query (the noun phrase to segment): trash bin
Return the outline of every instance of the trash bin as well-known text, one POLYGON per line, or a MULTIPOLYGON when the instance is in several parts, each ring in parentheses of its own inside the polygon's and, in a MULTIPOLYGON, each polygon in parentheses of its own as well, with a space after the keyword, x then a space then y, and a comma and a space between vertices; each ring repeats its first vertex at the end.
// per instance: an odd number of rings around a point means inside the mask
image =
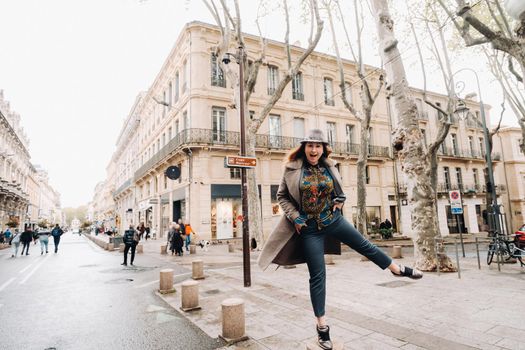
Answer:
POLYGON ((114 247, 119 247, 123 242, 123 237, 119 236, 115 236, 117 237, 110 237, 109 239, 109 243, 113 243, 114 245, 114 247))

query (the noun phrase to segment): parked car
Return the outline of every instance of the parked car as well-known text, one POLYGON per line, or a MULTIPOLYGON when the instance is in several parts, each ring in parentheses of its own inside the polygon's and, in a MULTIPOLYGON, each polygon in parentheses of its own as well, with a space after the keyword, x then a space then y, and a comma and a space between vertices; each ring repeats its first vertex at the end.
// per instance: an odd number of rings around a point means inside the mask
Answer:
POLYGON ((525 249, 525 225, 524 223, 515 233, 515 245, 519 248, 521 249, 525 249))

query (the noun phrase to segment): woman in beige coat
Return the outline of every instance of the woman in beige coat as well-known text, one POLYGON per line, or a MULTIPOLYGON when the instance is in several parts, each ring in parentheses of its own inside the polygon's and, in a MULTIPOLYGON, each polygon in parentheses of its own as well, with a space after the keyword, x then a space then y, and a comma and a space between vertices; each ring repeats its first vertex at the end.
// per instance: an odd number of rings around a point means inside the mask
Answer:
POLYGON ((394 263, 391 258, 367 240, 342 216, 341 211, 346 198, 341 185, 341 179, 334 162, 329 157, 331 151, 321 129, 313 129, 295 150, 289 155, 284 174, 277 195, 280 204, 285 214, 269 238, 262 251, 258 263, 264 270, 271 262, 280 265, 292 265, 306 262, 309 270, 310 297, 317 322, 318 344, 323 349, 333 349, 325 316, 326 276, 324 254, 340 254, 340 246, 341 242, 355 250, 383 269, 388 269, 396 276, 418 279, 423 276, 420 271, 394 263))

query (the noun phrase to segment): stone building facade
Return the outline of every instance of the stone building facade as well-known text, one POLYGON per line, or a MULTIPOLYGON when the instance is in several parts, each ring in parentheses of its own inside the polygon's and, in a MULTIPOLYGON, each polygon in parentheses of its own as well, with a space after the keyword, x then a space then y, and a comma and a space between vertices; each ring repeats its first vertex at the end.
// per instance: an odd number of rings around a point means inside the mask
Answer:
MULTIPOLYGON (((164 234, 170 222, 180 218, 190 223, 201 237, 215 240, 241 236, 241 226, 238 220, 241 212, 240 170, 223 166, 225 157, 238 154, 240 140, 238 111, 231 108, 233 92, 232 85, 217 65, 217 59, 212 53, 219 40, 218 27, 200 22, 191 22, 186 25, 148 91, 139 94, 122 128, 112 160, 116 170, 114 183, 115 215, 121 218, 119 230, 129 223, 136 225, 142 222, 164 234), (165 177, 166 168, 175 164, 182 174, 175 181, 165 177)), ((281 214, 276 195, 286 156, 310 128, 320 128, 325 131, 334 151, 332 157, 338 162, 348 200, 344 208, 344 215, 355 221, 357 193, 356 180, 360 122, 344 108, 339 96, 339 75, 335 57, 315 51, 303 64, 301 71, 287 87, 258 132, 256 151, 258 162, 256 172, 259 189, 264 235, 269 234, 281 214)), ((410 209, 399 165, 394 162, 390 148, 392 127, 396 122, 390 114, 389 102, 382 90, 374 108, 369 137, 370 143, 367 173, 367 202, 368 224, 372 232, 388 217, 397 230, 410 236, 410 209)), ((478 215, 483 209, 483 161, 478 143, 482 130, 471 121, 453 121, 451 132, 440 154, 439 180, 440 192, 438 208, 442 234, 457 231, 457 227, 449 217, 446 198, 450 189, 460 188, 464 191, 465 215, 459 219, 460 226, 472 233, 479 230, 478 215)), ((285 44, 269 40, 267 49, 265 65, 261 67, 258 80, 247 109, 256 113, 261 110, 286 67, 285 44)), ((413 89, 420 112, 419 122, 429 143, 437 131, 436 114, 422 104, 422 91, 413 89)), ((360 108, 358 77, 353 62, 345 61, 345 79, 352 103, 360 108)), ((246 40, 248 58, 257 56, 259 46, 258 37, 247 35, 246 40)), ((381 71, 373 66, 368 68, 372 80, 377 80, 381 71)), ((430 94, 435 102, 445 103, 444 95, 430 94)), ((475 117, 477 104, 470 100, 469 105, 475 117)), ((292 46, 292 55, 297 56, 303 49, 292 46)))

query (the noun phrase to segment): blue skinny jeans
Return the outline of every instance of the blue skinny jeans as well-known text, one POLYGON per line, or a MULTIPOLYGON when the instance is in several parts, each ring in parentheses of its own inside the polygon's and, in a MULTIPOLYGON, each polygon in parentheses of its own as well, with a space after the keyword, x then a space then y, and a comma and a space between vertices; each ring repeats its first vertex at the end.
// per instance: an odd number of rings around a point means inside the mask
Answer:
POLYGON ((391 258, 364 237, 341 215, 340 210, 337 209, 334 215, 334 221, 329 225, 319 230, 315 222, 308 221, 306 227, 301 228, 300 238, 301 244, 308 268, 310 277, 309 281, 310 291, 310 296, 314 313, 316 317, 321 317, 325 315, 326 285, 326 272, 324 256, 324 248, 325 236, 329 235, 334 237, 351 248, 367 258, 382 269, 386 269, 392 262, 391 258))

